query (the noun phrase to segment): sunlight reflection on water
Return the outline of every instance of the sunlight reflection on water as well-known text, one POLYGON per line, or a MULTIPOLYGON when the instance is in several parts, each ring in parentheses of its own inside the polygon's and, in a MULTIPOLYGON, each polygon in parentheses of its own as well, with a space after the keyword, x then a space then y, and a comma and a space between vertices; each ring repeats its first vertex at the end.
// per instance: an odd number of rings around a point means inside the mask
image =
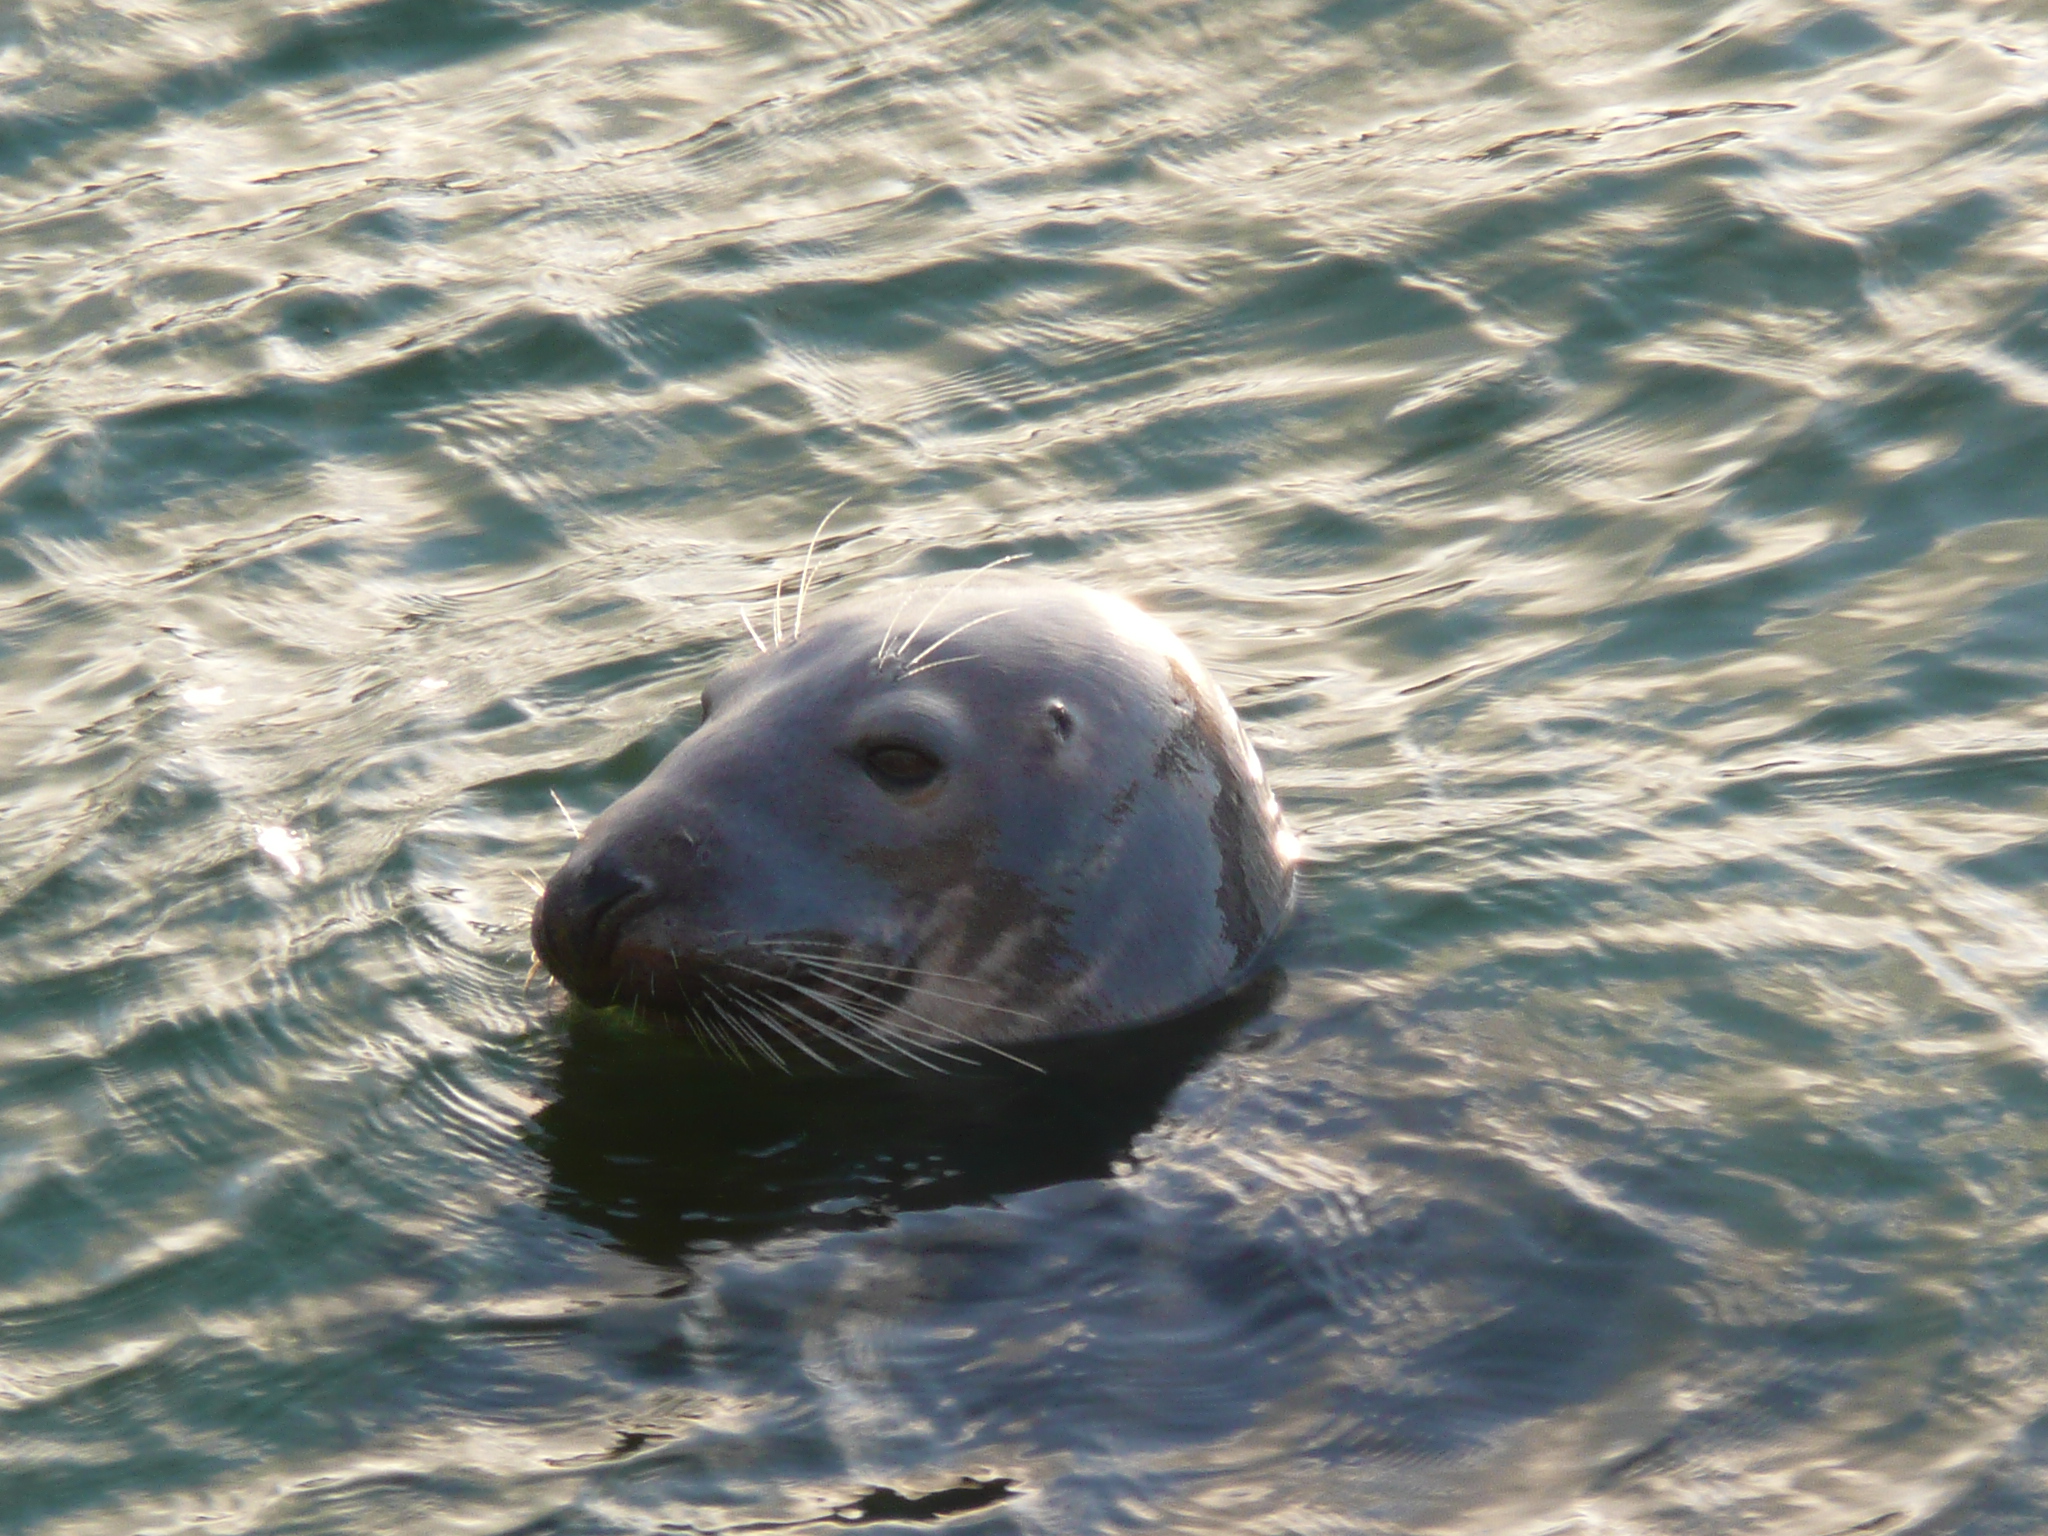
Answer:
POLYGON ((2047 303, 2040 277, 2048 25, 2026 8, 1756 3, 1719 12, 1358 0, 1230 5, 372 3, 185 13, 58 4, 0 19, 0 732, 13 768, 0 783, 0 1443, 10 1530, 727 1529, 1011 1480, 962 1530, 2023 1531, 2048 1519, 2041 1441, 2048 837, 2047 303), (1098 1145, 900 1140, 824 1105, 801 1181, 776 1194, 689 1068, 572 1032, 526 966, 530 887, 592 815, 690 729, 694 695, 842 497, 817 599, 999 557, 1127 593, 1177 627, 1236 695, 1312 861, 1285 994, 1179 1083, 1133 1088, 1098 1145))

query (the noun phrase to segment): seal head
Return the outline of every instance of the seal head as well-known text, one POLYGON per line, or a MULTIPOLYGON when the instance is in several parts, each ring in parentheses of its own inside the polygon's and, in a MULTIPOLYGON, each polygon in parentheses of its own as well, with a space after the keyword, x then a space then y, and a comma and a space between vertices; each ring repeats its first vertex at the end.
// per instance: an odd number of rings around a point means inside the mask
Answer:
POLYGON ((638 786, 593 820, 535 908, 534 951, 576 998, 595 1005, 623 1004, 683 1026, 731 1054, 781 1063, 910 1071, 1175 1017, 1229 994, 1258 971, 1293 906, 1295 845, 1228 700, 1171 632, 1126 602, 1067 584, 993 574, 843 603, 789 641, 727 668, 703 690, 703 723, 638 786))

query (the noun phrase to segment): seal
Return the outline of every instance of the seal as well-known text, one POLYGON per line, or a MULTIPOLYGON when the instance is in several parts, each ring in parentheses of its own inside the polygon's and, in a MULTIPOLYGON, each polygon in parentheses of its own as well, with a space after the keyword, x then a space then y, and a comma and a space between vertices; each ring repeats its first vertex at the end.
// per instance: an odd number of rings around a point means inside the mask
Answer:
POLYGON ((1074 585, 992 571, 845 602, 805 630, 800 591, 794 631, 717 675, 702 692, 702 723, 647 778, 591 822, 538 901, 531 928, 536 957, 583 1003, 629 1007, 682 1027, 727 1055, 785 1066, 917 1073, 1191 1014, 1233 993, 1259 972, 1294 905, 1296 844, 1228 698, 1168 628, 1127 602, 1074 585))

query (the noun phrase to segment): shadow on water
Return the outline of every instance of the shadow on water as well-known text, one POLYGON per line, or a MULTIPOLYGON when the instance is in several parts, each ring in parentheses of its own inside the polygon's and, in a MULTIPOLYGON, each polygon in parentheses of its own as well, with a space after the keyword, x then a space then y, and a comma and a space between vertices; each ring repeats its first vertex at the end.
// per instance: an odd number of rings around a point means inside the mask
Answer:
POLYGON ((536 1143, 551 1168, 550 1206, 610 1233, 626 1251, 659 1264, 677 1263, 699 1244, 753 1240, 788 1232, 881 1226, 901 1212, 968 1204, 1067 1181, 1107 1177, 1158 1118, 1174 1091, 1243 1024, 1272 1006, 1285 987, 1277 968, 1215 1005, 1176 1020, 1105 1036, 1018 1049, 1036 1070, 1006 1062, 917 1077, 790 1075, 708 1059, 674 1036, 572 1008, 555 1098, 537 1117, 536 1143))

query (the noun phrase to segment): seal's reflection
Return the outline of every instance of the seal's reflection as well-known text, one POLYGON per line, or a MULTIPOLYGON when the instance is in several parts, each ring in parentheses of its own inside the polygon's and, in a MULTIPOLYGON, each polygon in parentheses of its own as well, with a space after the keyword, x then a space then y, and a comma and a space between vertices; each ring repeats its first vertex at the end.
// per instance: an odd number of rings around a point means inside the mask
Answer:
POLYGON ((604 1017, 572 1012, 555 1100, 539 1113, 536 1140, 552 1171, 551 1207, 609 1232, 626 1251, 659 1264, 674 1264, 706 1241, 745 1241, 793 1231, 882 1225, 900 1212, 971 1203, 1070 1180, 1106 1177, 1159 1116, 1175 1089, 1241 1025, 1274 1004, 1285 982, 1274 969, 1222 1002, 1170 1023, 1028 1048, 1036 1072, 1003 1062, 926 1078, 794 1076, 709 1061, 663 1034, 623 1029, 604 1017))

